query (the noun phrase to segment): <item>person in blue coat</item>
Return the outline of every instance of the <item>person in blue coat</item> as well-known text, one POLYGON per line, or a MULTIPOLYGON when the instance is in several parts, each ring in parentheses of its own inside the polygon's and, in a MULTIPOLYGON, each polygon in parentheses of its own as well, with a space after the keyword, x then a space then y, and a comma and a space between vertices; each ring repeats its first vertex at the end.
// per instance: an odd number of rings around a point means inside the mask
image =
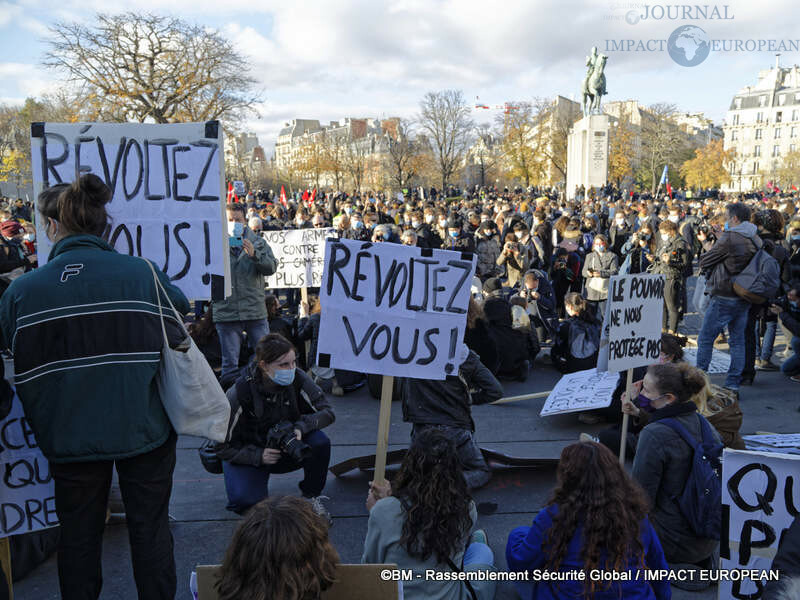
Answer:
POLYGON ((512 572, 550 572, 556 579, 538 581, 518 582, 517 589, 523 600, 557 600, 591 598, 595 600, 667 600, 671 598, 670 584, 666 579, 646 578, 645 570, 668 569, 659 540, 647 517, 648 500, 643 490, 624 470, 612 452, 600 444, 592 442, 582 442, 566 447, 562 452, 557 471, 557 484, 549 504, 537 514, 531 527, 517 527, 509 535, 506 550, 507 565, 512 572), (618 577, 616 581, 594 580, 613 573, 618 577))

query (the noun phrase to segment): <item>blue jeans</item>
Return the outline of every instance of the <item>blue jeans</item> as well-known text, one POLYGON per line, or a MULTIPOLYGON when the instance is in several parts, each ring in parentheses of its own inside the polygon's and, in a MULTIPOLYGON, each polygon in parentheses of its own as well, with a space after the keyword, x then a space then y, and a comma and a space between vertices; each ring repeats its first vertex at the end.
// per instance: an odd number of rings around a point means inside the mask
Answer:
POLYGON ((765 331, 761 348, 760 356, 761 360, 768 361, 771 359, 777 330, 777 321, 767 321, 765 325, 765 331))
POLYGON ((485 544, 476 542, 468 545, 463 558, 463 565, 465 568, 469 565, 475 564, 478 565, 487 565, 494 566, 494 556, 493 552, 489 546, 485 544))
POLYGON ((221 354, 222 358, 221 375, 224 376, 231 372, 236 371, 238 367, 242 340, 242 333, 246 332, 251 345, 254 349, 258 341, 269 333, 269 326, 266 319, 257 319, 242 321, 220 322, 215 323, 221 346, 221 354))
POLYGON ((788 376, 793 376, 800 373, 800 337, 794 336, 791 340, 790 345, 792 349, 793 353, 790 357, 783 362, 781 366, 781 372, 788 376))
POLYGON ((707 372, 711 358, 714 340, 728 326, 731 362, 724 386, 732 390, 738 390, 745 363, 745 330, 748 318, 750 304, 742 299, 717 296, 713 296, 708 305, 698 337, 697 367, 707 372))
POLYGON ((240 515, 268 496, 268 486, 270 475, 291 472, 303 468, 305 479, 299 483, 299 488, 305 497, 314 497, 321 494, 326 482, 331 450, 329 438, 320 430, 314 430, 303 436, 302 441, 311 447, 311 456, 300 464, 283 455, 276 464, 256 467, 251 465, 235 464, 223 460, 224 480, 229 503, 226 508, 240 515))

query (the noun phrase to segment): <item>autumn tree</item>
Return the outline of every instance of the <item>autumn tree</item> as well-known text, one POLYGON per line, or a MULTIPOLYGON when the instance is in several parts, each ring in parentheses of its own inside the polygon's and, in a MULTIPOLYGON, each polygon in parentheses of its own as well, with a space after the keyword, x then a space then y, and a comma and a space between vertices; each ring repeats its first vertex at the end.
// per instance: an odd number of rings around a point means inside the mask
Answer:
POLYGON ((502 132, 502 149, 503 157, 507 166, 507 177, 525 182, 526 187, 530 185, 532 179, 538 182, 543 170, 543 156, 537 152, 537 148, 540 144, 537 135, 534 108, 532 104, 528 102, 513 103, 514 109, 506 109, 505 113, 497 117, 498 125, 502 132))
POLYGON ((57 23, 50 28, 49 48, 44 61, 45 65, 65 74, 68 82, 75 85, 85 104, 97 120, 143 122, 148 119, 160 123, 219 119, 236 120, 252 109, 258 98, 253 92, 255 81, 249 74, 249 63, 216 31, 175 18, 129 12, 118 15, 97 14, 90 26, 77 23, 57 23))
POLYGON ((420 166, 419 160, 420 154, 419 140, 415 139, 412 123, 406 119, 399 119, 393 132, 386 134, 387 151, 384 157, 384 167, 394 188, 401 190, 408 187, 410 182, 418 173, 420 166))
POLYGON ((623 180, 633 175, 633 166, 635 133, 629 112, 623 108, 615 124, 610 130, 609 141, 608 176, 609 181, 615 182, 618 187, 622 186, 623 180))
POLYGON ((706 146, 694 150, 694 158, 685 161, 680 167, 680 172, 684 179, 687 186, 695 189, 706 188, 718 188, 729 179, 729 173, 726 168, 736 156, 732 150, 724 150, 722 139, 710 141, 706 146))
POLYGON ((677 110, 674 104, 659 103, 652 105, 642 112, 642 126, 640 135, 642 152, 640 166, 637 172, 637 178, 642 186, 650 189, 651 194, 655 194, 664 165, 668 166, 670 172, 677 176, 679 167, 691 154, 691 148, 688 141, 688 136, 674 123, 677 110))
POLYGON ((313 183, 318 189, 320 186, 320 178, 326 170, 326 162, 325 151, 321 140, 313 139, 302 146, 295 166, 305 177, 306 181, 309 185, 313 183))
MULTIPOLYGON (((541 168, 545 175, 553 168, 553 175, 566 182, 568 138, 570 131, 580 113, 580 109, 572 103, 567 102, 561 103, 558 98, 554 101, 548 98, 537 98, 532 102, 536 135, 536 154, 546 160, 541 168)), ((555 180, 547 180, 538 182, 544 184, 556 184, 555 180)))
POLYGON ((463 163, 464 156, 470 141, 470 132, 473 127, 469 107, 464 99, 462 92, 457 90, 445 90, 440 92, 427 92, 420 104, 420 114, 417 121, 429 144, 431 154, 434 156, 439 172, 442 192, 444 191, 448 182, 463 163))
POLYGON ((323 156, 324 168, 325 172, 329 174, 335 186, 336 191, 342 191, 346 172, 345 158, 347 141, 345 136, 334 133, 327 132, 323 132, 321 140, 323 156))
POLYGON ((26 154, 17 149, 12 149, 5 154, 0 161, 0 182, 11 183, 15 185, 16 191, 16 195, 19 196, 21 188, 32 182, 31 175, 31 168, 30 153, 26 154))
POLYGON ((350 177, 355 191, 360 193, 367 169, 367 151, 363 144, 356 140, 351 140, 345 145, 344 162, 345 168, 347 173, 350 177))
POLYGON ((787 153, 783 156, 775 171, 776 178, 780 184, 780 188, 789 191, 792 185, 800 188, 800 151, 796 150, 787 153))

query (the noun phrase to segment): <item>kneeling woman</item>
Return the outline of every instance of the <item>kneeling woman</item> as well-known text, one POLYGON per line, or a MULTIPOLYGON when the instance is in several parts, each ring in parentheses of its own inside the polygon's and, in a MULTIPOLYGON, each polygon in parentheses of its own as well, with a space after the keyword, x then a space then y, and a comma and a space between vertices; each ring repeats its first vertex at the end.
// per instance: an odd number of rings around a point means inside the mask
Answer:
POLYGON ((228 509, 241 514, 268 496, 269 475, 290 472, 302 468, 306 477, 299 484, 302 494, 311 500, 315 510, 326 518, 330 517, 320 498, 326 479, 330 456, 330 440, 320 430, 334 422, 335 416, 322 390, 302 371, 296 368, 295 348, 280 334, 269 334, 260 340, 256 346, 255 361, 227 392, 231 407, 228 441, 217 449, 218 456, 223 460, 224 478, 229 502, 228 509))

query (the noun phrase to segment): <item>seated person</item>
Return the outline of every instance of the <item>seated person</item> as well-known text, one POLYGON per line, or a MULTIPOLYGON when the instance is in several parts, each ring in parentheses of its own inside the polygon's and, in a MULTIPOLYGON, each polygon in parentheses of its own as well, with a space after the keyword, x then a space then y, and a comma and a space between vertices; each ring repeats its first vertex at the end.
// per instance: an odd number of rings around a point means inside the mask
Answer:
POLYGON ((551 352, 551 359, 558 370, 563 373, 571 373, 596 367, 599 349, 601 326, 600 321, 595 317, 586 300, 579 293, 571 292, 565 298, 565 310, 568 318, 559 325, 551 352))
MULTIPOLYGON (((518 527, 509 534, 506 550, 508 569, 516 572, 533 570, 564 571, 592 570, 633 572, 639 569, 666 569, 667 565, 658 537, 647 517, 648 499, 641 487, 627 475, 616 456, 602 445, 592 442, 582 442, 566 447, 562 452, 557 471, 557 485, 547 506, 538 513, 530 527, 518 527)), ((632 575, 630 581, 604 582, 572 580, 553 582, 518 582, 516 587, 523 600, 550 600, 565 598, 591 598, 595 600, 613 600, 624 598, 668 600, 671 596, 669 583, 665 580, 646 581, 632 575)))
POLYGON ((558 319, 556 311, 556 302, 553 287, 543 272, 538 270, 530 270, 523 276, 523 282, 519 294, 527 300, 527 311, 530 316, 540 342, 552 338, 558 328, 558 319))
POLYGON ((529 329, 527 332, 513 328, 512 308, 510 303, 504 299, 490 296, 485 302, 483 309, 489 324, 489 331, 497 346, 500 356, 500 365, 497 372, 499 376, 525 381, 540 349, 539 341, 535 333, 529 329))
POLYGON ((470 298, 467 315, 467 321, 465 333, 465 344, 478 355, 482 364, 488 368, 495 376, 499 365, 500 357, 496 342, 490 333, 488 323, 486 320, 482 305, 473 298, 470 298))
MULTIPOLYGON (((658 421, 667 418, 673 418, 684 427, 695 440, 701 440, 701 426, 705 418, 697 413, 697 405, 690 399, 704 388, 706 380, 700 370, 686 363, 668 363, 650 366, 643 380, 639 396, 648 406, 650 421, 640 433, 633 465, 632 475, 646 491, 653 507, 650 514, 650 518, 657 533, 668 562, 710 568, 712 556, 720 540, 698 537, 674 500, 682 494, 694 462, 694 450, 669 426, 658 421)), ((720 444, 719 434, 710 426, 714 440, 720 444)), ((684 582, 675 581, 673 585, 683 588, 684 582)), ((622 409, 629 409, 632 403, 626 402, 622 409)), ((692 586, 704 582, 691 582, 692 586)))
POLYGON ((310 504, 299 498, 286 496, 268 498, 253 506, 235 531, 220 570, 220 576, 216 586, 219 600, 238 600, 264 598, 280 598, 284 600, 299 600, 316 599, 335 582, 339 557, 329 538, 327 525, 313 510, 310 504))
POLYGON ((407 600, 439 599, 444 600, 469 600, 473 591, 477 600, 494 599, 496 581, 433 581, 423 578, 427 569, 448 573, 455 571, 494 570, 494 557, 483 531, 476 530, 477 512, 469 493, 456 446, 443 432, 430 428, 415 437, 391 486, 386 483, 372 484, 367 503, 369 514, 368 528, 361 562, 367 564, 397 564, 399 569, 410 569, 419 576, 403 583, 403 597, 407 600))
POLYGON ((231 406, 230 423, 226 442, 218 446, 217 453, 222 461, 229 510, 242 514, 268 496, 268 484, 271 473, 286 473, 302 468, 306 478, 298 484, 303 495, 311 500, 316 511, 329 520, 330 516, 321 500, 330 458, 330 440, 321 430, 334 422, 335 416, 322 390, 301 370, 296 368, 295 350, 290 342, 278 334, 268 334, 257 343, 255 359, 227 393, 231 406))

